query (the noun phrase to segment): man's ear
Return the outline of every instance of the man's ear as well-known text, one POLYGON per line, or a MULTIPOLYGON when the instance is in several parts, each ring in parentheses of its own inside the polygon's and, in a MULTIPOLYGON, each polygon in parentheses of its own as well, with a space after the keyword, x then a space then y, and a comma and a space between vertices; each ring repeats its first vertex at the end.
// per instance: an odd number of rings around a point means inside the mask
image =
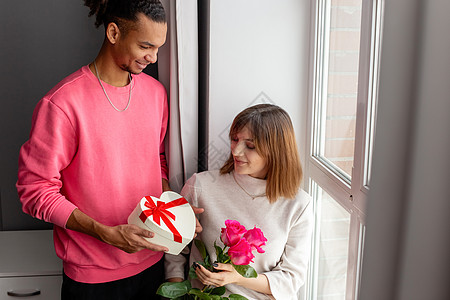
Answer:
POLYGON ((120 31, 116 23, 112 22, 110 22, 107 27, 106 30, 106 36, 108 40, 109 40, 111 44, 115 44, 117 41, 120 35, 120 31))

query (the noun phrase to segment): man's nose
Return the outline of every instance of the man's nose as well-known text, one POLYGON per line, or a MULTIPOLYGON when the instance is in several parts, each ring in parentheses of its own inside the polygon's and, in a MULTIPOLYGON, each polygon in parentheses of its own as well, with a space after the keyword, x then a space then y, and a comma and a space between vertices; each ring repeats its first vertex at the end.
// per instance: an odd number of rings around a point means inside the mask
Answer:
POLYGON ((148 60, 148 62, 153 64, 154 63, 157 61, 157 50, 154 51, 148 54, 144 57, 147 62, 148 60))

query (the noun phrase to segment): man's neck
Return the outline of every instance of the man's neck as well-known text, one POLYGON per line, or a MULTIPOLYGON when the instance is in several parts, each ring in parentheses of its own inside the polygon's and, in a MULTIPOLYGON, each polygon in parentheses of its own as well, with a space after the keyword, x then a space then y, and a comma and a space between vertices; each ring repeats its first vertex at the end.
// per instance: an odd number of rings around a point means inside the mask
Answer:
POLYGON ((95 60, 95 64, 97 68, 97 71, 95 69, 94 63, 90 63, 89 67, 91 71, 95 76, 100 78, 104 82, 110 85, 119 87, 126 86, 129 82, 129 73, 123 70, 113 62, 111 64, 108 60, 103 58, 99 55, 95 60), (98 76, 97 74, 98 70, 98 76))

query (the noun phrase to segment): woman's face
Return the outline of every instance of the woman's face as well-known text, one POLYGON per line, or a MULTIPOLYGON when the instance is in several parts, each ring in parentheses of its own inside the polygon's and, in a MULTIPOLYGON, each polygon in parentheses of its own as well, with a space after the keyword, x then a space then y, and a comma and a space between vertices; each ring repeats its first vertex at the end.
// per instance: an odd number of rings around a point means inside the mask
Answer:
POLYGON ((234 169, 237 174, 248 175, 257 178, 263 179, 266 177, 268 169, 266 159, 259 155, 255 148, 253 137, 246 125, 241 131, 231 138, 231 152, 233 156, 234 160, 234 169))

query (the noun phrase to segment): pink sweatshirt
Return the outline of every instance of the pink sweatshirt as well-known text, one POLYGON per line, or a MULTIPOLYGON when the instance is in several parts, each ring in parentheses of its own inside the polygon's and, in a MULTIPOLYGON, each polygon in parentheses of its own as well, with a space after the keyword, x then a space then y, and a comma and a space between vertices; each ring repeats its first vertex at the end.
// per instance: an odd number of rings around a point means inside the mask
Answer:
MULTIPOLYGON (((163 253, 144 250, 131 255, 85 234, 65 229, 66 223, 73 210, 77 208, 101 223, 111 226, 127 223, 127 218, 142 197, 146 195, 158 196, 162 193, 161 179, 166 178, 168 169, 164 153, 164 140, 168 117, 167 99, 164 87, 156 80, 146 74, 132 75, 131 103, 125 112, 117 112, 108 101, 97 79, 88 68, 84 66, 60 82, 38 103, 33 115, 30 138, 22 147, 20 153, 17 188, 25 213, 54 224, 54 242, 57 255, 62 259, 65 273, 71 278, 79 282, 94 283, 116 280, 137 274, 160 260, 163 253)), ((114 87, 103 82, 107 94, 116 107, 122 109, 127 105, 130 86, 114 87)))

